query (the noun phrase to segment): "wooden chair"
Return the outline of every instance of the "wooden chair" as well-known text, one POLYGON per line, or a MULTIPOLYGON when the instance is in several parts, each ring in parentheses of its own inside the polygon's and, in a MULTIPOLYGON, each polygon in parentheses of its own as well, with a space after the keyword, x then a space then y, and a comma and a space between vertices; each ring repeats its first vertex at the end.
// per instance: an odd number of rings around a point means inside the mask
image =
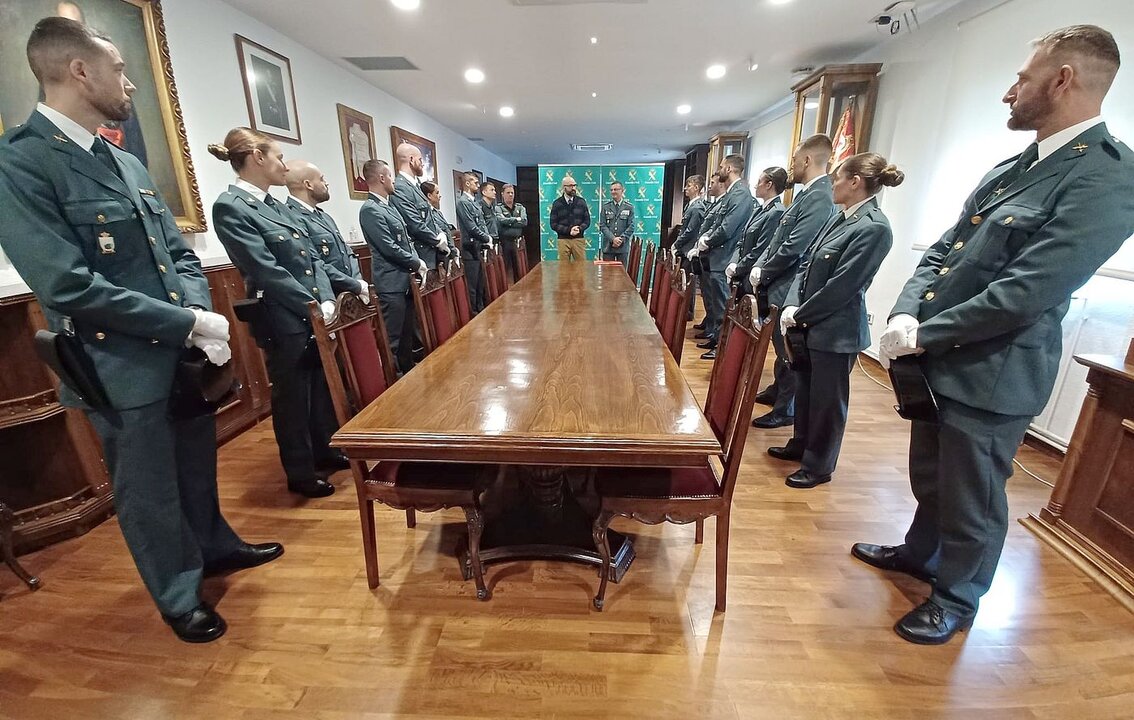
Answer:
POLYGON ((628 259, 627 270, 633 283, 637 286, 639 282, 642 247, 642 240, 636 236, 632 238, 628 259))
POLYGON ((522 236, 516 240, 517 248, 517 263, 516 267, 517 275, 517 281, 529 272, 529 267, 526 249, 526 241, 522 236))
POLYGON ((446 271, 443 266, 435 270, 428 270, 424 287, 419 284, 415 275, 411 280, 411 290, 426 356, 450 338, 460 328, 457 324, 457 311, 454 305, 450 285, 447 281, 446 271))
POLYGON ((664 277, 667 271, 672 253, 669 249, 664 248, 660 250, 657 263, 656 263, 651 281, 651 285, 653 292, 650 298, 648 307, 651 316, 655 318, 655 322, 657 322, 659 311, 660 298, 665 295, 665 289, 668 285, 664 277))
POLYGON ((458 256, 449 260, 446 266, 447 283, 450 289, 450 293, 456 313, 457 329, 461 328, 471 320, 472 315, 464 266, 458 256))
POLYGON ((0 502, 0 558, 12 571, 32 591, 38 590, 42 584, 40 578, 29 573, 22 567, 15 555, 12 538, 14 523, 14 514, 6 504, 0 502))
POLYGON ((673 275, 668 296, 666 300, 668 304, 664 315, 662 335, 676 362, 680 363, 685 342, 685 337, 688 320, 686 309, 693 289, 692 277, 687 274, 685 270, 677 270, 673 275))
POLYGON ((646 248, 639 289, 640 296, 644 304, 648 306, 648 297, 655 271, 656 257, 656 247, 653 243, 649 243, 646 248))
MULTIPOLYGON (((501 470, 498 466, 418 462, 383 461, 374 464, 352 459, 350 465, 358 498, 365 561, 369 588, 377 588, 379 583, 374 507, 375 501, 406 512, 408 526, 414 527, 415 511, 429 512, 450 507, 460 507, 464 510, 469 531, 468 552, 479 599, 488 599, 479 552, 480 540, 484 525, 480 499, 490 480, 501 470)), ((317 301, 308 304, 311 323, 337 420, 342 425, 387 389, 393 382, 393 360, 385 337, 381 314, 374 304, 365 305, 353 294, 345 293, 337 296, 335 313, 326 324, 317 301)))
POLYGON ((729 525, 731 504, 761 372, 765 361, 772 328, 779 312, 774 309, 763 322, 758 317, 753 296, 747 296, 730 306, 726 315, 718 348, 718 357, 713 366, 704 412, 723 449, 722 459, 712 458, 703 466, 694 468, 602 468, 596 471, 594 481, 600 504, 592 529, 596 548, 603 560, 600 583, 593 604, 601 612, 604 603, 610 557, 607 530, 612 519, 617 516, 629 517, 647 524, 697 522, 696 543, 701 541, 701 524, 706 517, 716 516, 716 610, 724 612, 726 605, 729 525))
POLYGON ((497 248, 495 255, 494 265, 498 280, 498 284, 501 294, 511 287, 512 283, 508 272, 503 253, 497 248))
POLYGON ((491 303, 497 299, 503 292, 503 288, 498 270, 497 259, 500 255, 493 249, 489 248, 482 251, 481 257, 482 259, 481 266, 485 276, 486 300, 486 305, 491 303))

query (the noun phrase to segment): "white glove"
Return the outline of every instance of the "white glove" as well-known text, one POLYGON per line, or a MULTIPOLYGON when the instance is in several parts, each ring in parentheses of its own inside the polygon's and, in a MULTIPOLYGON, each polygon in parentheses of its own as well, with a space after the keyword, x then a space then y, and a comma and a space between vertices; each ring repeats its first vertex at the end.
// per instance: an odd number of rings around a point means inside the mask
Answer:
POLYGON ((221 366, 228 362, 231 358, 231 350, 227 342, 222 340, 197 335, 192 338, 192 345, 199 348, 204 351, 207 357, 208 361, 217 366, 221 366))
POLYGON ((359 281, 361 286, 361 290, 356 294, 362 302, 367 305, 370 303, 370 299, 369 284, 363 281, 359 281))
POLYGON ((229 341, 229 323, 226 317, 220 314, 193 308, 192 312, 197 316, 192 329, 192 335, 225 341, 229 341))
POLYGON ((686 254, 687 259, 691 260, 695 257, 699 255, 699 249, 695 246, 689 250, 686 254))
POLYGON ((447 245, 447 236, 443 231, 439 231, 435 237, 439 247, 447 245))
POLYGON ((755 266, 752 270, 749 275, 749 282, 752 287, 756 288, 759 283, 762 276, 762 270, 759 266, 755 266))
POLYGON ((417 273, 423 276, 428 272, 428 267, 424 261, 419 259, 419 267, 417 273))
POLYGON ((321 303, 320 308, 323 315, 323 319, 325 323, 329 323, 335 311, 335 302, 329 300, 321 303))
POLYGON ((725 274, 729 281, 731 281, 736 272, 737 268, 737 263, 730 263, 725 270, 725 274))
POLYGON ((795 315, 798 310, 798 306, 788 306, 783 309, 780 314, 780 328, 782 334, 786 334, 788 329, 796 326, 795 315))
POLYGON ((907 342, 907 337, 911 330, 916 330, 919 324, 916 318, 907 314, 898 314, 893 317, 884 331, 880 339, 880 355, 887 355, 890 360, 898 356, 892 350, 907 342))
POLYGON ((707 234, 701 236, 698 240, 696 247, 699 251, 705 251, 709 249, 708 240, 709 236, 707 234))

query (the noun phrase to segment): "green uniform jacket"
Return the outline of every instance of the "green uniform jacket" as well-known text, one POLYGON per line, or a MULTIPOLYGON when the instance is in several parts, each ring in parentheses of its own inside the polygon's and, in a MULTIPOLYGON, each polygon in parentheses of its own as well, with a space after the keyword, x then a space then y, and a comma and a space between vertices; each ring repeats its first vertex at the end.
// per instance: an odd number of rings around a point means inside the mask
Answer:
POLYGON ((301 221, 294 217, 286 206, 276 201, 275 207, 269 207, 244 190, 232 185, 213 203, 212 214, 215 231, 234 265, 242 273, 249 298, 261 297, 270 336, 311 333, 307 303, 313 300, 322 302, 334 299, 334 294, 322 260, 310 250, 310 241, 301 221))
POLYGON ((769 245, 781 218, 786 209, 778 195, 765 205, 757 199, 751 218, 746 226, 741 242, 730 261, 738 264, 737 274, 748 274, 760 256, 769 245))
POLYGON ((832 187, 830 177, 825 175, 815 180, 811 186, 799 193, 781 217, 780 224, 767 248, 756 264, 762 268, 760 286, 767 289, 769 304, 783 308, 786 302, 788 290, 794 278, 804 253, 835 212, 832 196, 832 187))
POLYGON ((795 317, 796 324, 807 330, 807 346, 812 349, 835 353, 857 353, 871 345, 865 293, 892 246, 892 232, 888 220, 873 197, 833 230, 827 230, 842 213, 833 217, 809 250, 787 294, 785 305, 798 307, 795 317))
POLYGON ((396 208, 389 202, 384 203, 371 194, 360 210, 360 226, 366 240, 372 251, 372 280, 376 293, 404 293, 408 291, 411 274, 419 270, 421 261, 410 240, 405 224, 396 208))
POLYGON ((682 228, 673 246, 674 250, 682 256, 693 247, 700 235, 700 229, 707 213, 707 204, 705 198, 697 197, 689 201, 684 209, 681 223, 682 228))
MULTIPOLYGON (((51 122, 36 111, 25 124, 12 129, 0 139, 0 245, 41 304, 50 329, 63 331, 67 316, 87 350, 112 407, 126 410, 160 401, 169 397, 177 360, 196 319, 188 307, 212 308, 208 286, 197 257, 184 241, 151 176, 135 157, 111 146, 121 179, 87 151, 76 146, 51 122)), ((59 392, 62 403, 81 407, 79 399, 65 387, 59 392)))
POLYGON ((993 192, 998 178, 1013 167, 1014 157, 993 168, 966 202, 958 222, 928 250, 898 298, 891 315, 906 313, 920 320, 916 341, 925 351, 926 375, 935 392, 970 406, 998 413, 1034 416, 1043 410, 1054 384, 1062 352, 1062 322, 1072 295, 1134 232, 1134 155, 1100 123, 1047 157, 1000 194, 993 192))
POLYGON ((634 209, 632 204, 624 199, 621 203, 616 204, 612 201, 605 202, 600 209, 599 229, 602 239, 602 252, 609 254, 628 254, 630 250, 631 240, 634 234, 634 209), (614 237, 621 237, 623 241, 622 245, 614 248, 613 241, 614 237))
POLYGON ((482 202, 463 192, 456 200, 457 225, 461 236, 461 259, 466 262, 480 262, 480 252, 488 246, 492 239, 484 220, 484 216, 481 210, 482 202))
POLYGON ((431 269, 436 267, 440 256, 439 243, 436 237, 440 228, 435 228, 432 219, 432 206, 417 184, 411 182, 399 172, 395 177, 394 191, 388 199, 401 216, 418 255, 431 269))
POLYGON ((323 260, 325 270, 335 293, 348 292, 356 293, 359 289, 358 284, 362 279, 359 265, 351 249, 342 236, 336 224, 330 215, 318 208, 313 212, 299 203, 295 198, 289 196, 287 206, 294 216, 301 222, 309 237, 310 250, 323 260))
POLYGON ((716 221, 708 230, 702 230, 701 235, 708 235, 709 251, 701 253, 703 260, 707 261, 706 267, 711 271, 724 272, 734 252, 740 243, 745 228, 754 210, 754 199, 748 186, 743 180, 737 180, 717 201, 716 221))

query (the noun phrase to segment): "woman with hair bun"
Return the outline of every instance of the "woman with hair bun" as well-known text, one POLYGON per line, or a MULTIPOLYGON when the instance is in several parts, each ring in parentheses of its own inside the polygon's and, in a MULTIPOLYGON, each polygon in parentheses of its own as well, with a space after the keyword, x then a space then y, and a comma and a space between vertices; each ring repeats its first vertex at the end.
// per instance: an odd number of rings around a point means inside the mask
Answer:
POLYGON ((784 332, 793 327, 803 331, 811 367, 797 373, 798 384, 793 438, 784 447, 770 447, 768 453, 778 458, 801 461, 801 468, 787 477, 786 485, 797 488, 811 488, 829 481, 835 468, 845 428, 849 397, 849 377, 858 354, 871 343, 864 295, 892 245, 892 230, 875 197, 881 188, 900 185, 905 175, 877 153, 861 153, 845 160, 833 171, 833 200, 845 210, 834 215, 811 244, 789 290, 779 321, 784 332))
POLYGON ((339 469, 347 464, 341 454, 327 446, 337 425, 319 358, 309 344, 312 334, 306 303, 318 300, 327 316, 334 311, 334 293, 320 256, 310 251, 304 223, 270 195, 269 187, 285 185, 288 170, 280 147, 266 135, 245 127, 231 129, 222 144, 209 146, 209 153, 231 165, 238 177, 215 202, 212 209, 213 225, 233 264, 242 274, 249 299, 259 298, 258 312, 251 325, 258 344, 264 349, 270 379, 273 427, 289 491, 311 498, 332 495, 335 487, 316 474, 316 469, 339 469))

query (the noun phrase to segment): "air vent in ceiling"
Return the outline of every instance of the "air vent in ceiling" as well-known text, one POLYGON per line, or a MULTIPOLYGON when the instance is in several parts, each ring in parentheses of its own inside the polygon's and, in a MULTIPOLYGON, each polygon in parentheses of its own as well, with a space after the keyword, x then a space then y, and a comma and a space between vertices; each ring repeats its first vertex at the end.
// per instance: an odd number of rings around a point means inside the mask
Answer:
POLYGON ((344 57, 343 59, 364 71, 418 70, 419 68, 406 58, 401 56, 373 56, 369 57, 344 57))
POLYGON ((484 142, 484 138, 480 137, 469 137, 468 140, 474 142, 484 142))
POLYGON ((570 145, 573 150, 581 152, 603 152, 611 150, 614 146, 610 143, 574 143, 570 145))
POLYGON ((513 5, 521 7, 558 6, 590 4, 645 4, 650 0, 511 0, 513 5))

